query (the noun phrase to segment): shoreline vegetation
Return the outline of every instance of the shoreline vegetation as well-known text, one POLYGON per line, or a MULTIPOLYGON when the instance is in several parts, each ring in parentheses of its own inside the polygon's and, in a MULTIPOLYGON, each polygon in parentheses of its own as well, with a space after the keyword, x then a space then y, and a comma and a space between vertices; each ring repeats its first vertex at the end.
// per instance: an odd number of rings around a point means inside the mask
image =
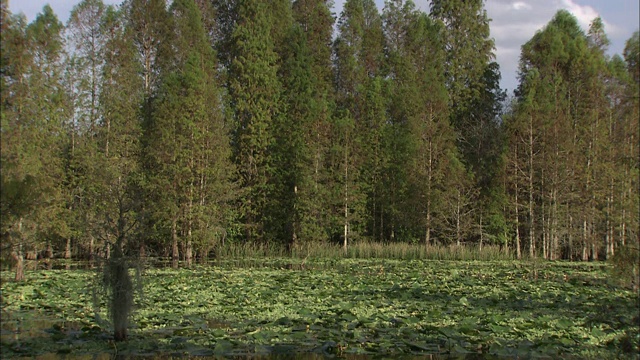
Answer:
POLYGON ((402 260, 395 259, 259 257, 234 259, 176 269, 167 261, 163 267, 148 266, 141 273, 145 293, 136 297, 127 340, 113 344, 106 300, 92 301, 91 287, 96 270, 26 270, 24 282, 8 281, 11 274, 2 270, 2 329, 1 348, 3 357, 36 356, 114 356, 154 358, 203 356, 278 359, 282 356, 299 359, 361 359, 376 356, 447 359, 468 356, 491 358, 496 356, 519 357, 601 359, 630 357, 638 348, 637 292, 618 287, 607 274, 608 266, 605 262, 491 261, 402 260))

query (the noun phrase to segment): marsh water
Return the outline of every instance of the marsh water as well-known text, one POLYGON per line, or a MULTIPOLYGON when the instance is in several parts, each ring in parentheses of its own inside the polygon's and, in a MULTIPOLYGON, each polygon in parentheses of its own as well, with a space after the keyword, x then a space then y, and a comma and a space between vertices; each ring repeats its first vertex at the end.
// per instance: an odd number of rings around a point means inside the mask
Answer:
MULTIPOLYGON (((17 356, 27 358, 46 360, 51 359, 84 359, 88 360, 135 359, 209 359, 301 360, 344 359, 354 360, 367 359, 404 359, 411 360, 477 358, 475 355, 459 356, 427 355, 400 355, 388 356, 378 355, 342 354, 336 355, 330 348, 338 345, 334 343, 325 343, 312 350, 307 349, 303 351, 295 345, 289 344, 256 347, 255 352, 237 352, 231 351, 222 355, 214 353, 212 349, 201 348, 193 349, 186 348, 181 351, 168 351, 157 348, 153 345, 158 336, 169 338, 171 343, 187 343, 189 339, 180 335, 180 329, 168 328, 155 331, 149 339, 145 339, 143 335, 135 334, 126 343, 115 343, 109 333, 96 326, 92 326, 80 321, 68 321, 61 319, 58 308, 35 308, 27 306, 21 306, 18 312, 5 311, 3 302, 0 331, 0 354, 2 358, 17 356), (52 342, 56 343, 55 348, 43 348, 52 342), (104 351, 104 344, 109 344, 109 351, 104 351), (81 352, 74 351, 82 348, 81 352)), ((304 264, 281 260, 248 259, 220 261, 214 260, 197 264, 197 266, 231 268, 263 268, 297 270, 306 269, 304 264)), ((25 262, 25 269, 30 272, 53 271, 98 271, 100 263, 89 261, 29 261, 25 262)), ((169 268, 175 265, 171 262, 159 259, 149 259, 141 265, 146 268, 169 268)), ((208 329, 226 329, 230 324, 210 318, 206 324, 208 329)), ((333 268, 335 264, 314 264, 313 268, 333 268)), ((13 281, 7 276, 10 272, 4 269, 2 281, 13 281)))
POLYGON ((53 359, 167 359, 171 358, 228 359, 388 359, 585 358, 616 358, 634 353, 638 325, 636 293, 610 283, 606 268, 602 263, 408 260, 318 258, 309 261, 287 258, 264 258, 205 262, 173 268, 173 262, 151 259, 137 263, 130 273, 142 285, 143 293, 135 295, 134 311, 127 341, 114 342, 113 327, 109 324, 107 286, 101 286, 107 279, 98 262, 27 262, 26 281, 14 283, 12 270, 1 270, 0 353, 2 357, 53 359))
MULTIPOLYGON (((113 342, 106 333, 93 332, 81 323, 64 321, 51 317, 14 317, 3 312, 1 321, 0 340, 3 349, 7 346, 11 346, 13 351, 22 347, 23 353, 19 355, 21 359, 56 360, 67 359, 90 360, 154 360, 177 359, 228 359, 281 360, 314 360, 337 359, 353 360, 376 359, 425 360, 448 359, 466 359, 485 358, 474 355, 459 356, 425 355, 421 356, 411 355, 404 355, 384 356, 351 354, 337 355, 319 352, 297 352, 293 346, 282 345, 263 349, 263 353, 233 353, 225 355, 216 355, 211 351, 177 352, 155 352, 146 350, 139 352, 129 348, 126 353, 118 352, 117 345, 113 343, 114 351, 104 352, 91 352, 90 348, 86 354, 68 353, 64 347, 51 352, 39 352, 39 355, 30 355, 30 351, 39 349, 31 349, 38 345, 39 339, 52 338, 60 343, 71 344, 77 347, 84 343, 88 345, 97 338, 109 343, 113 342)), ((210 327, 225 326, 211 321, 210 327)), ((2 359, 7 358, 2 351, 2 359)), ((187 339, 176 338, 181 342, 187 339)))

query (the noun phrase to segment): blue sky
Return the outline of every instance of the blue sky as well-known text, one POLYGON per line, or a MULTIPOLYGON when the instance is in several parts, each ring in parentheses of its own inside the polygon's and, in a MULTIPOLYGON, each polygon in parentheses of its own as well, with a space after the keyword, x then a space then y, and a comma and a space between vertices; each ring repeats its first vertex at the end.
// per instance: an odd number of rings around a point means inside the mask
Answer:
MULTIPOLYGON (((492 20, 491 25, 491 36, 495 39, 497 60, 501 67, 502 77, 501 86, 511 92, 517 85, 517 67, 521 45, 528 41, 532 36, 548 22, 559 9, 566 9, 574 14, 585 31, 593 18, 601 16, 605 24, 605 29, 611 41, 610 54, 621 54, 624 48, 626 40, 640 27, 640 1, 636 0, 486 0, 485 5, 489 16, 492 20)), ((49 3, 62 21, 66 22, 71 8, 81 0, 9 0, 10 10, 14 13, 23 12, 27 17, 28 21, 32 21, 45 4, 49 3)), ((429 0, 414 0, 417 6, 427 12, 429 0)), ((335 0, 334 12, 339 16, 344 0, 335 0)), ((384 5, 384 0, 375 0, 380 10, 384 5)), ((122 0, 103 0, 107 3, 112 4, 120 3, 122 0)))

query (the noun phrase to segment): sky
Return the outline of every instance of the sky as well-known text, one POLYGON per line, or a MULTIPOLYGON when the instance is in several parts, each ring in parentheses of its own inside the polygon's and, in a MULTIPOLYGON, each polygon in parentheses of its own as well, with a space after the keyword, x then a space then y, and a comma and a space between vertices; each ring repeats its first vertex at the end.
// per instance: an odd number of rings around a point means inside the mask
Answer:
MULTIPOLYGON (((551 19, 558 10, 565 9, 575 15, 583 29, 587 31, 590 23, 595 17, 599 16, 604 20, 605 30, 611 41, 609 55, 622 54, 626 41, 640 26, 640 1, 636 0, 486 0, 484 5, 491 20, 491 37, 495 38, 496 50, 496 60, 500 65, 502 76, 501 87, 507 90, 510 95, 517 86, 517 72, 521 46, 534 36, 536 31, 542 29, 551 19)), ((12 13, 24 13, 28 21, 32 21, 41 10, 45 4, 49 3, 62 22, 66 22, 71 10, 80 0, 9 0, 9 6, 12 13)), ((413 0, 419 8, 425 11, 429 10, 429 0, 413 0)), ((337 17, 342 10, 343 0, 335 0, 334 11, 337 17)), ((108 4, 121 3, 121 0, 102 0, 108 4)), ((375 0, 381 10, 384 5, 384 0, 375 0)))

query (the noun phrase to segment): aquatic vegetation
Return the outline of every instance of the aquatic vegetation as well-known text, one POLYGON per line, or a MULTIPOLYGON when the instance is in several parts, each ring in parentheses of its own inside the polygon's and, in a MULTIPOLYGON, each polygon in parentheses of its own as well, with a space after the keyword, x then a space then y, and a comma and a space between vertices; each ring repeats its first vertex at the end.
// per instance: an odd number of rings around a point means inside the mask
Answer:
MULTIPOLYGON (((421 355, 429 354, 450 355, 474 354, 515 357, 556 357, 605 358, 630 356, 638 351, 637 293, 609 284, 606 263, 567 263, 410 261, 363 259, 323 259, 291 263, 291 259, 277 258, 240 262, 226 262, 187 269, 155 268, 144 271, 145 295, 135 303, 128 341, 115 344, 111 333, 93 313, 90 284, 93 273, 85 270, 52 270, 28 271, 24 283, 2 281, 2 353, 7 356, 34 355, 52 352, 79 354, 117 353, 127 355, 170 354, 175 355, 227 355, 299 353, 346 356, 352 354, 421 355)), ((12 275, 2 272, 3 281, 12 275)))

